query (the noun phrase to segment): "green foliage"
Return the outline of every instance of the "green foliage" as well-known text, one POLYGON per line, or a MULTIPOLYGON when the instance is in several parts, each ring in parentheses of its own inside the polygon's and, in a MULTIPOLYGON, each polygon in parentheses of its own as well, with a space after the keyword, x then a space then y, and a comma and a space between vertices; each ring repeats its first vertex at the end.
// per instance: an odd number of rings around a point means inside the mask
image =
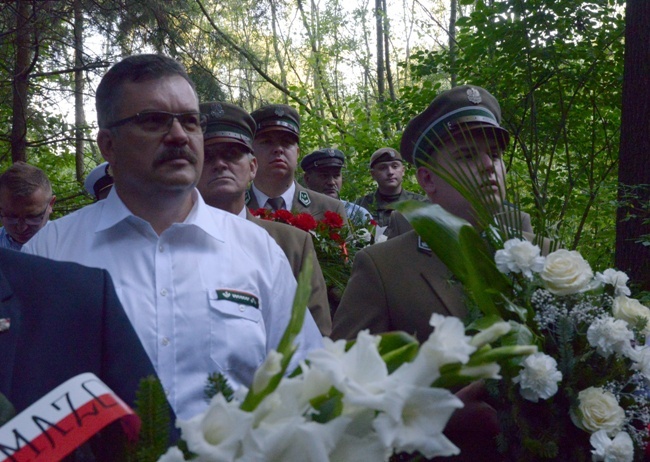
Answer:
POLYGON ((12 403, 8 400, 4 394, 0 393, 0 427, 6 423, 14 417, 16 413, 12 403))
POLYGON ((213 397, 218 394, 222 394, 227 401, 231 401, 234 395, 234 391, 228 382, 225 376, 220 373, 213 373, 208 375, 207 383, 205 389, 205 396, 208 401, 213 397))
POLYGON ((171 427, 170 411, 166 396, 160 381, 154 375, 141 380, 136 396, 136 412, 141 420, 140 434, 138 444, 128 447, 128 461, 147 462, 156 462, 160 456, 166 452, 169 445, 169 431, 171 427))

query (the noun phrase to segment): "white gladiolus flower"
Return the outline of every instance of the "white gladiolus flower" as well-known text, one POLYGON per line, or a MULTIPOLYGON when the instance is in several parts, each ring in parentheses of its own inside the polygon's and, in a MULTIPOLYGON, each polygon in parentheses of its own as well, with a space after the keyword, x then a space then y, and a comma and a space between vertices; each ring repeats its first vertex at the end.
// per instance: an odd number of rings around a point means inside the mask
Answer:
POLYGON ((529 279, 533 278, 533 272, 538 273, 543 270, 545 258, 540 255, 540 248, 526 240, 518 239, 510 239, 504 243, 504 248, 497 251, 495 255, 495 262, 499 271, 503 273, 521 273, 529 279))
POLYGON ((242 441, 250 429, 253 418, 252 414, 239 409, 239 404, 235 402, 228 403, 221 394, 217 394, 213 398, 207 411, 187 421, 178 421, 177 425, 181 429, 183 438, 187 443, 189 450, 201 457, 215 461, 227 461, 234 460, 235 456, 240 451, 242 441))
POLYGON ((598 318, 587 330, 587 340, 592 347, 596 348, 598 353, 605 358, 614 353, 624 356, 629 356, 631 348, 630 342, 634 338, 634 334, 628 327, 627 322, 610 317, 598 318))
POLYGON ((380 413, 374 421, 374 427, 383 443, 387 447, 394 447, 399 451, 413 452, 417 450, 428 458, 439 456, 447 456, 459 454, 459 449, 442 433, 450 417, 456 409, 463 407, 462 401, 452 394, 449 390, 425 387, 417 387, 398 384, 390 393, 398 395, 403 402, 402 411, 397 415, 391 415, 387 413, 380 413))
POLYGON ((592 432, 603 430, 609 435, 614 435, 620 431, 625 420, 625 411, 620 407, 616 398, 612 393, 596 387, 591 387, 581 391, 578 395, 578 422, 583 429, 592 432))
POLYGON ((185 462, 184 456, 181 450, 176 446, 174 446, 169 448, 167 452, 160 457, 157 462, 185 462))
POLYGON ((496 322, 486 329, 483 330, 478 333, 470 340, 470 344, 476 348, 479 349, 485 345, 493 342, 501 337, 507 333, 511 330, 511 325, 507 322, 496 322))
POLYGON ((629 278, 626 273, 609 268, 602 273, 596 273, 596 280, 603 284, 612 285, 615 289, 615 295, 622 295, 629 296, 631 292, 627 285, 629 278))
POLYGON ((520 384, 520 394, 527 400, 537 403, 539 399, 547 399, 555 395, 558 390, 558 384, 562 379, 562 373, 557 370, 557 363, 555 359, 542 353, 536 353, 527 357, 523 362, 523 368, 518 375, 513 381, 520 384))
POLYGON ((271 350, 260 367, 256 371, 254 375, 252 389, 254 393, 259 393, 267 387, 271 379, 279 373, 281 372, 281 363, 283 355, 274 350, 271 350))
POLYGON ((611 440, 603 429, 591 435, 590 442, 594 450, 592 450, 592 461, 597 462, 603 461, 606 462, 632 462, 634 457, 634 446, 631 437, 625 432, 620 432, 611 440))
POLYGON ((615 318, 623 320, 633 325, 638 318, 646 318, 646 325, 643 332, 647 335, 650 334, 650 309, 639 302, 638 300, 630 298, 624 295, 620 295, 615 298, 612 308, 612 313, 615 318))
POLYGON ((543 269, 540 274, 546 288, 550 292, 556 295, 566 295, 575 294, 588 289, 593 277, 593 272, 588 262, 583 258, 579 252, 560 249, 547 256, 544 265, 543 269))

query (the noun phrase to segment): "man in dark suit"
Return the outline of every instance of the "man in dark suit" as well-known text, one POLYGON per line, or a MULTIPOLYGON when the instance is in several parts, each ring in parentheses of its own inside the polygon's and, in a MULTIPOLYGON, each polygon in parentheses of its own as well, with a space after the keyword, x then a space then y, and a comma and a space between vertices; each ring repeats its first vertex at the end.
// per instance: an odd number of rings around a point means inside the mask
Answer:
POLYGON ((59 262, 0 248, 0 392, 6 396, 18 413, 67 380, 84 372, 92 372, 130 406, 134 405, 135 396, 140 380, 148 376, 156 376, 154 369, 119 301, 109 275, 105 270, 94 269, 71 263, 59 262))
POLYGON ((258 109, 251 114, 256 124, 256 130, 254 142, 254 152, 258 165, 258 172, 252 186, 246 197, 246 205, 252 210, 260 208, 285 209, 297 213, 307 212, 319 220, 323 218, 325 211, 333 211, 346 218, 343 202, 305 188, 296 182, 294 178, 298 163, 299 149, 300 116, 294 108, 280 104, 272 104, 258 109))
POLYGON ((252 154, 255 123, 249 113, 238 106, 224 102, 208 102, 200 105, 201 113, 207 117, 207 126, 204 135, 204 147, 205 159, 201 177, 197 186, 203 198, 207 204, 249 220, 264 228, 278 244, 287 256, 294 275, 297 278, 305 263, 308 255, 311 255, 313 264, 312 290, 308 305, 311 313, 322 335, 328 336, 331 332, 331 318, 325 280, 317 258, 311 235, 305 231, 286 224, 260 219, 252 215, 245 205, 245 197, 246 189, 257 173, 257 160, 252 154))

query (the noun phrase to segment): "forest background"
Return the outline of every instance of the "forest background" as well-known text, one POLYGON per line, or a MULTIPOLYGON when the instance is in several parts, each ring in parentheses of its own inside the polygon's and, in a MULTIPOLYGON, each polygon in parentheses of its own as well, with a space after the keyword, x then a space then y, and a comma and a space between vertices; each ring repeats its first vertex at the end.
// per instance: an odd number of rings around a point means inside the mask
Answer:
MULTIPOLYGON (((425 108, 440 91, 465 82, 485 87, 501 102, 504 126, 512 133, 512 143, 505 155, 511 191, 515 191, 523 209, 532 215, 534 228, 562 241, 567 248, 580 250, 595 267, 617 266, 629 272, 644 288, 650 288, 649 174, 650 66, 650 3, 645 0, 197 0, 182 1, 140 0, 1 0, 0 9, 0 169, 20 159, 41 167, 50 175, 57 198, 54 219, 93 201, 83 191, 83 179, 102 159, 95 144, 94 91, 100 77, 112 63, 127 55, 143 52, 162 52, 183 62, 196 83, 201 101, 227 100, 251 111, 266 103, 287 103, 299 109, 302 119, 300 148, 303 155, 321 147, 337 147, 347 154, 342 197, 351 201, 375 188, 367 170, 370 154, 383 145, 398 148, 402 131, 409 119, 425 108)), ((410 171, 406 181, 407 190, 420 191, 410 171)))

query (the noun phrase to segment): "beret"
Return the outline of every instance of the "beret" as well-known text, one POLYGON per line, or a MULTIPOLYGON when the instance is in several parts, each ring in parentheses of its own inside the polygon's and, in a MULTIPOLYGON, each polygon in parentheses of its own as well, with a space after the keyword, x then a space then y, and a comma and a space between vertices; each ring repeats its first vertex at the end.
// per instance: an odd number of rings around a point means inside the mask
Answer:
POLYGON ((342 151, 334 148, 321 148, 321 149, 314 151, 303 158, 300 165, 304 172, 319 167, 343 167, 345 160, 345 156, 342 151))
POLYGON ((382 162, 397 161, 402 162, 403 158, 398 150, 388 147, 384 147, 377 150, 371 155, 369 167, 372 168, 376 164, 382 162))
POLYGON ((285 131, 293 134, 299 138, 300 124, 300 116, 297 110, 290 106, 281 104, 271 104, 260 108, 251 113, 251 115, 256 123, 257 135, 270 131, 276 130, 285 131))
POLYGON ((501 110, 498 102, 488 91, 478 86, 465 85, 452 88, 439 94, 424 111, 409 122, 403 132, 400 149, 402 155, 407 161, 415 163, 417 159, 426 159, 431 156, 431 148, 439 147, 447 140, 454 137, 471 135, 475 132, 480 132, 497 140, 503 150, 509 142, 509 132, 501 127, 501 110))
POLYGON ((252 152, 253 148, 252 144, 255 133, 255 123, 250 114, 242 108, 236 105, 224 102, 208 102, 200 104, 200 110, 201 114, 206 116, 207 120, 207 125, 204 134, 204 145, 208 145, 219 142, 224 143, 228 142, 240 144, 248 149, 252 152))

